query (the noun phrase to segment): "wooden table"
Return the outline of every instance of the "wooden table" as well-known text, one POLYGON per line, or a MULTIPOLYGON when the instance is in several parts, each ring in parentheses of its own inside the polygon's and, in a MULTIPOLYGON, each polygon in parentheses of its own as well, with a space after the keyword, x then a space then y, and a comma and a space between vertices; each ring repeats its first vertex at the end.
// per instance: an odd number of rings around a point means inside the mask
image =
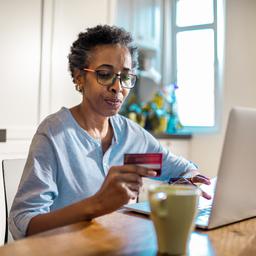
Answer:
MULTIPOLYGON (((134 214, 123 211, 119 211, 96 219, 91 222, 83 222, 63 227, 49 231, 24 239, 0 247, 0 256, 43 255, 56 255, 67 256, 92 255, 135 255, 146 256, 157 255, 157 247, 156 238, 153 225, 149 218, 139 214, 134 214)), ((189 251, 188 255, 193 256, 219 255, 223 256, 248 255, 256 255, 256 217, 245 221, 230 225, 210 231, 203 232, 198 230, 192 233, 190 241, 189 251)))

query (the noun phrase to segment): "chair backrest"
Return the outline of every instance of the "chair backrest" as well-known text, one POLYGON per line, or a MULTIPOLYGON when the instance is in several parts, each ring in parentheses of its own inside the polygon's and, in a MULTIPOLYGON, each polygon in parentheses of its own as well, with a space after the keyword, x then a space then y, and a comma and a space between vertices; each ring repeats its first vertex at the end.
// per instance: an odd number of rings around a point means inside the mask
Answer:
MULTIPOLYGON (((6 205, 7 212, 6 210, 6 222, 7 223, 8 216, 15 196, 19 185, 20 180, 22 175, 26 160, 24 159, 6 159, 2 161, 3 179, 4 187, 5 191, 6 205)), ((8 228, 8 232, 7 239, 5 242, 9 242, 13 240, 8 228)), ((6 224, 6 230, 8 226, 7 224, 6 224)))
POLYGON ((2 169, 1 168, 0 179, 0 246, 4 244, 6 242, 7 238, 7 217, 6 219, 7 210, 5 194, 4 182, 3 173, 2 169))

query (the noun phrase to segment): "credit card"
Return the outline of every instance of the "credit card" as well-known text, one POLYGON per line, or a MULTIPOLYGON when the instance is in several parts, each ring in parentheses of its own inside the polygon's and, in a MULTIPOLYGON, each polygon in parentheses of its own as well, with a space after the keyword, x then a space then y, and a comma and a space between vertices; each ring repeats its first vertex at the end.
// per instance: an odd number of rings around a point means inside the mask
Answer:
POLYGON ((157 172, 157 176, 159 176, 161 175, 162 163, 162 153, 137 153, 133 154, 124 154, 124 164, 132 164, 145 167, 156 171, 157 172))

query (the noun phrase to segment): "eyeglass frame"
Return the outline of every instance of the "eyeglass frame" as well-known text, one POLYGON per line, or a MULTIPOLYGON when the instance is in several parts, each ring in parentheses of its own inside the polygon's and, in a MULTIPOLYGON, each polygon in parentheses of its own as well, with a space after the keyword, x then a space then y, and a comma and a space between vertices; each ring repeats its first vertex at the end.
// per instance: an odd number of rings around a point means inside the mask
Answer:
POLYGON ((121 75, 122 73, 119 74, 114 72, 112 73, 116 76, 115 77, 112 81, 112 83, 107 85, 105 84, 100 83, 99 81, 98 74, 97 72, 100 71, 107 71, 102 69, 96 70, 85 68, 82 69, 85 71, 92 72, 96 74, 96 78, 98 83, 104 86, 110 86, 114 85, 114 82, 115 84, 117 78, 119 78, 120 83, 123 88, 130 89, 134 88, 135 85, 137 80, 137 76, 135 74, 127 73, 130 75, 134 77, 135 79, 135 81, 132 87, 128 87, 124 85, 122 79, 121 80, 121 75))

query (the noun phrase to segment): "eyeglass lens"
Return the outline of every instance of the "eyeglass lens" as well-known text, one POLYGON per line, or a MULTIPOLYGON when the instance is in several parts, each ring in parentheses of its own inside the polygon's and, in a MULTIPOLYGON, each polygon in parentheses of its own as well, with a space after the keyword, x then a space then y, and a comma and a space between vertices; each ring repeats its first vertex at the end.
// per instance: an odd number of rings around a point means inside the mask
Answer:
POLYGON ((99 70, 96 71, 98 81, 100 84, 108 86, 109 85, 113 85, 118 77, 120 77, 122 87, 130 88, 134 87, 136 80, 136 76, 128 73, 122 73, 119 75, 111 71, 99 70))

